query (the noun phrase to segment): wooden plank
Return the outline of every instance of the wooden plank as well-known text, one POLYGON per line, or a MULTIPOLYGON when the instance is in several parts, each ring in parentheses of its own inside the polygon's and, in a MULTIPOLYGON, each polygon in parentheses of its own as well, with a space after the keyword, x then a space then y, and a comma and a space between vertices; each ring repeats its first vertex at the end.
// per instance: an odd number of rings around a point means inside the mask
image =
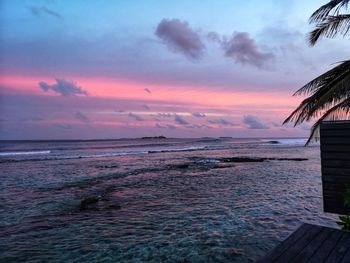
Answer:
POLYGON ((350 179, 350 168, 340 167, 328 168, 330 167, 323 167, 322 172, 324 173, 322 174, 338 175, 338 176, 341 175, 349 176, 349 181, 350 179))
POLYGON ((334 229, 322 227, 321 230, 313 240, 290 262, 297 263, 302 263, 306 262, 317 252, 319 248, 323 243, 334 231, 334 229))
POLYGON ((265 263, 283 263, 287 262, 296 263, 322 263, 320 262, 331 263, 350 262, 350 232, 332 228, 306 224, 304 224, 300 227, 285 240, 277 246, 264 257, 256 262, 265 263))
POLYGON ((322 229, 322 227, 318 226, 312 225, 308 231, 296 242, 295 242, 277 258, 277 262, 287 262, 291 260, 297 256, 305 247, 309 245, 309 244, 319 233, 322 229))
POLYGON ((341 145, 345 146, 349 146, 350 144, 349 140, 343 140, 342 138, 332 137, 334 138, 323 142, 321 140, 321 145, 326 146, 337 146, 341 145))
POLYGON ((338 184, 344 184, 345 186, 350 183, 350 175, 348 170, 347 169, 345 170, 337 169, 335 170, 339 172, 334 172, 327 169, 324 173, 322 177, 323 181, 328 182, 334 182, 338 184))
POLYGON ((346 129, 350 129, 350 122, 348 121, 338 121, 334 122, 325 122, 321 123, 320 128, 321 132, 321 136, 324 130, 329 130, 346 129))
POLYGON ((321 150, 324 152, 350 152, 350 145, 336 144, 337 145, 327 144, 322 144, 321 146, 321 150))
POLYGON ((327 213, 342 214, 344 215, 350 213, 350 209, 348 208, 343 207, 345 206, 338 206, 330 205, 326 203, 325 205, 324 203, 324 211, 329 212, 327 213))
POLYGON ((328 201, 327 204, 330 205, 341 207, 345 206, 344 205, 344 198, 338 196, 334 197, 327 195, 324 197, 327 198, 328 201))
POLYGON ((341 184, 333 182, 334 183, 329 183, 323 184, 324 191, 325 190, 339 192, 344 192, 346 188, 346 184, 343 183, 341 184))
POLYGON ((340 129, 328 129, 322 130, 322 133, 321 133, 323 137, 339 137, 350 136, 350 128, 342 128, 340 129))
POLYGON ((343 236, 342 237, 339 241, 336 246, 331 253, 327 258, 325 262, 326 263, 328 263, 341 262, 341 261, 344 257, 347 251, 350 247, 350 232, 343 232, 343 236))
POLYGON ((342 263, 349 263, 350 261, 350 248, 348 248, 347 251, 346 251, 344 256, 341 262, 342 263))
POLYGON ((350 154, 346 154, 338 152, 322 152, 321 157, 324 163, 327 160, 340 160, 349 161, 350 159, 350 154))
POLYGON ((305 235, 312 227, 310 224, 303 224, 286 239, 278 245, 272 250, 264 257, 257 261, 258 263, 262 263, 273 262, 286 250, 292 245, 305 235))
POLYGON ((320 139, 320 143, 323 145, 329 145, 336 144, 334 145, 341 144, 348 145, 350 141, 348 136, 338 137, 332 136, 330 137, 321 137, 320 139))
POLYGON ((330 255, 332 251, 336 246, 336 245, 341 237, 342 239, 343 232, 339 230, 334 230, 331 234, 322 244, 318 249, 317 254, 316 252, 308 262, 311 263, 318 263, 322 262, 330 255))
POLYGON ((329 202, 328 200, 327 205, 332 206, 332 205, 334 206, 341 207, 345 206, 342 204, 344 203, 343 198, 333 198, 326 196, 324 197, 328 198, 329 202))
POLYGON ((331 168, 335 167, 335 168, 339 167, 350 168, 350 162, 347 160, 327 160, 327 161, 322 163, 323 168, 331 168))

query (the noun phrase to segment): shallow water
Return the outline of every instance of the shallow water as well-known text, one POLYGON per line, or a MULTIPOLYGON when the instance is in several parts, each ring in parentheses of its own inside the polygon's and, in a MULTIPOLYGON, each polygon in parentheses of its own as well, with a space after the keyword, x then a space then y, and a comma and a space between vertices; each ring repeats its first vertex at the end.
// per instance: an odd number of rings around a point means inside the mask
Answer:
POLYGON ((336 227, 334 215, 322 213, 319 147, 303 147, 300 140, 280 140, 280 144, 272 144, 264 140, 159 139, 155 140, 132 140, 77 142, 64 142, 0 143, 1 192, 0 197, 0 258, 6 262, 148 262, 253 262, 285 238, 303 222, 325 225, 336 227), (309 159, 301 162, 273 160, 249 163, 222 163, 220 158, 234 156, 300 158, 309 159), (96 197, 100 202, 80 212, 80 201, 88 197, 96 197), (13 154, 20 152, 33 152, 30 154, 13 154))

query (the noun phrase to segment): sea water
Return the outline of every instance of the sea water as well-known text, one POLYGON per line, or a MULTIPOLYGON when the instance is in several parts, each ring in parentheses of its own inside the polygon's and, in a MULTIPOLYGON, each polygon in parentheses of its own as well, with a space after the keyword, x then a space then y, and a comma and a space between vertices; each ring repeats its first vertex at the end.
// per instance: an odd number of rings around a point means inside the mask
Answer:
POLYGON ((304 147, 305 139, 233 139, 229 138, 175 139, 151 139, 147 138, 94 141, 32 141, 24 142, 4 141, 0 143, 0 261, 5 262, 253 262, 265 254, 291 233, 303 222, 336 227, 336 216, 323 213, 319 146, 304 147), (257 162, 222 162, 226 157, 259 157, 273 159, 257 162), (94 201, 82 207, 84 200, 94 201), (292 158, 304 158, 308 160, 296 161, 292 158), (272 158, 285 158, 291 160, 276 160, 272 158))

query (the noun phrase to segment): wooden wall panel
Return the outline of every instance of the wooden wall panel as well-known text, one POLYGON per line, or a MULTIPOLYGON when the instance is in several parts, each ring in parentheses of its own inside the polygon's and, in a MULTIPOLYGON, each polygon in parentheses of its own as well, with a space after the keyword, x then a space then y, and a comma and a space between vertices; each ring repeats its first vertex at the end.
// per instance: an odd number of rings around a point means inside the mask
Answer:
POLYGON ((320 127, 321 151, 322 186, 323 190, 324 211, 327 212, 341 214, 350 213, 350 208, 344 207, 344 195, 347 185, 350 189, 350 121, 339 121, 335 122, 323 122, 320 127))

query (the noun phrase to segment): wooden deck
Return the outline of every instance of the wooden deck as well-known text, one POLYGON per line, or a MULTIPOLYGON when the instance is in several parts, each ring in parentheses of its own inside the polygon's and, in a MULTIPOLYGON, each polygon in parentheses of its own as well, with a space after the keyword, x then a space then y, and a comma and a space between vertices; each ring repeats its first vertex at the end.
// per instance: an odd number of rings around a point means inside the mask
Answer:
POLYGON ((330 228, 307 224, 304 224, 300 227, 285 240, 276 247, 264 257, 256 262, 262 263, 273 262, 283 263, 288 262, 303 263, 301 262, 320 263, 324 262, 331 263, 329 262, 350 263, 350 232, 330 228))

